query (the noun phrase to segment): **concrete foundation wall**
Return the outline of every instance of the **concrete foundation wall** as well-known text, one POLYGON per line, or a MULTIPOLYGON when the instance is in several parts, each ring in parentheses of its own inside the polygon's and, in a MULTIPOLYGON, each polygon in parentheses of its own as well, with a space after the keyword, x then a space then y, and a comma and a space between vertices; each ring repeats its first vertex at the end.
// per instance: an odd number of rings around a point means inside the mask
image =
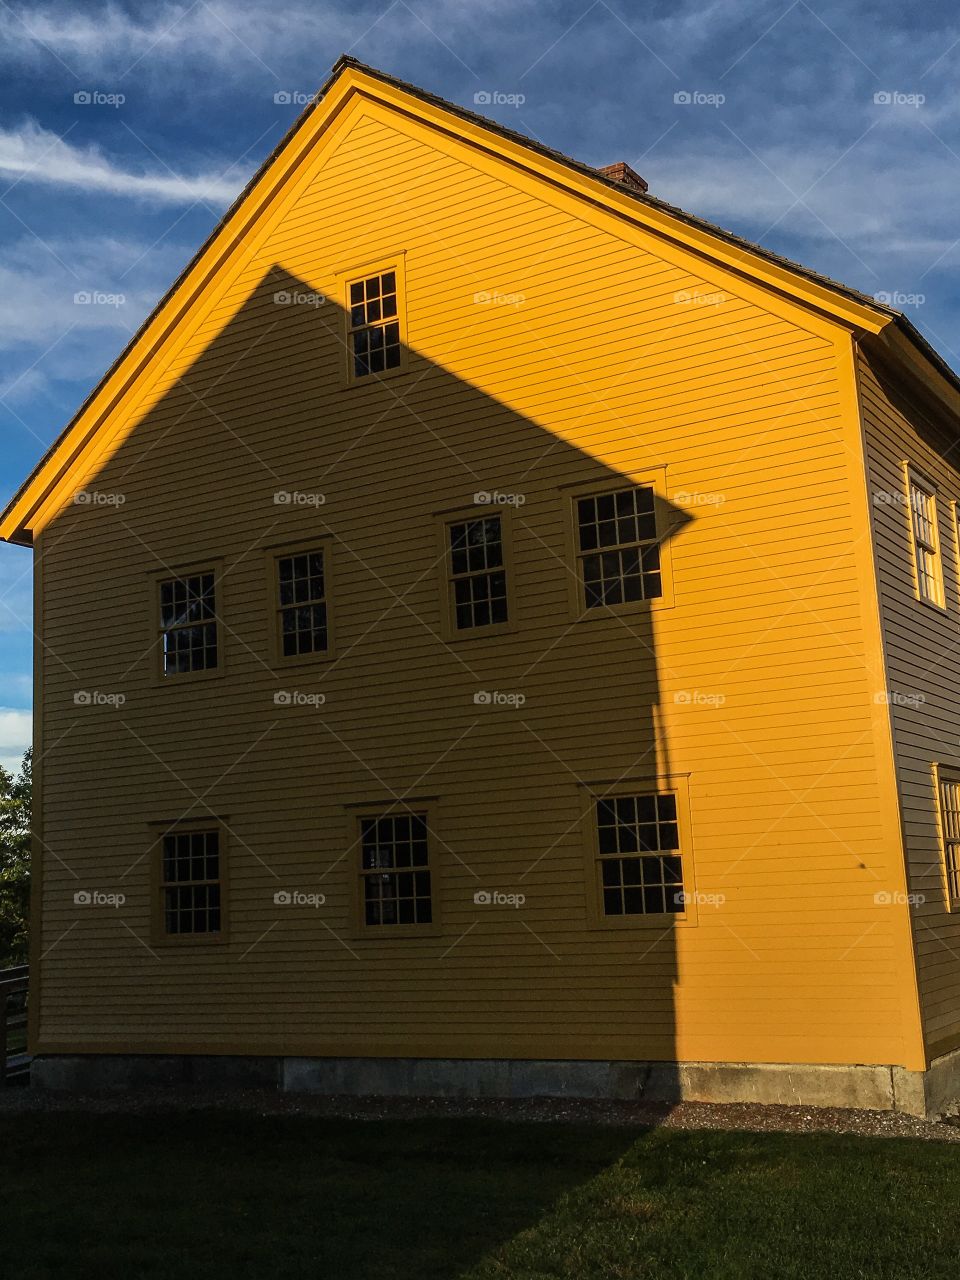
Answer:
POLYGON ((290 1058, 210 1056, 54 1055, 37 1057, 32 1064, 31 1082, 40 1089, 87 1092, 170 1087, 206 1089, 265 1088, 333 1095, 396 1097, 561 1097, 663 1102, 753 1103, 870 1109, 933 1117, 955 1110, 960 1102, 960 1055, 959 1051, 936 1060, 926 1074, 881 1065, 833 1066, 746 1064, 491 1060, 430 1060, 375 1058, 290 1058))

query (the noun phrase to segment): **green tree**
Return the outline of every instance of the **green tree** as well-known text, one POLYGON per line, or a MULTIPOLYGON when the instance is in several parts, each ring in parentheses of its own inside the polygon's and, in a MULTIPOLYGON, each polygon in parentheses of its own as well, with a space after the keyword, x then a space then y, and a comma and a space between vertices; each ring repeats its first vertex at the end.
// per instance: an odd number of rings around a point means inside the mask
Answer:
POLYGON ((17 776, 0 767, 0 969, 27 963, 28 916, 30 883, 30 848, 32 777, 32 752, 27 750, 17 776))

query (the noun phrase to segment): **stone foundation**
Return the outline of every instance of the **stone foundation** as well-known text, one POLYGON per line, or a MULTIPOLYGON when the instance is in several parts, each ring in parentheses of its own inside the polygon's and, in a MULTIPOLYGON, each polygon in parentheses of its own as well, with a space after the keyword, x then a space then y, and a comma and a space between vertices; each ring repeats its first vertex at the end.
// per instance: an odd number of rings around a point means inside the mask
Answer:
POLYGON ((32 1061, 31 1082, 37 1088, 60 1091, 93 1092, 167 1087, 205 1089, 260 1088, 350 1096, 476 1098, 568 1097, 666 1103, 684 1101, 797 1105, 895 1111, 931 1118, 956 1110, 960 1104, 960 1050, 935 1060, 927 1072, 916 1072, 893 1066, 559 1061, 131 1055, 43 1055, 32 1061))

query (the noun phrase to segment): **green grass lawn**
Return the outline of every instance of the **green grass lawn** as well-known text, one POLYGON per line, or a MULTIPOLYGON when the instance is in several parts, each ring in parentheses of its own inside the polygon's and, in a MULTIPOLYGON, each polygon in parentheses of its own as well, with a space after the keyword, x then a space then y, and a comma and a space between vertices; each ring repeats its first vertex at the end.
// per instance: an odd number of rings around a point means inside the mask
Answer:
POLYGON ((960 1251, 960 1146, 912 1140, 628 1129, 442 1120, 367 1122, 200 1111, 143 1115, 15 1114, 0 1116, 4 1203, 0 1218, 0 1273, 10 1280, 93 1278, 311 1277, 320 1280, 620 1280, 627 1278, 714 1280, 910 1279, 954 1276, 960 1251))

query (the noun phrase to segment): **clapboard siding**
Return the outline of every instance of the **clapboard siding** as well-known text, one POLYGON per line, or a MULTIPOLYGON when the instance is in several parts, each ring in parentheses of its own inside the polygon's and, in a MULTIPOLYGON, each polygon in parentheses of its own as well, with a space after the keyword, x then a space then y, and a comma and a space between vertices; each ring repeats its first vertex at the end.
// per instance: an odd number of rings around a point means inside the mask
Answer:
POLYGON ((849 340, 822 320, 603 217, 488 164, 417 123, 372 110, 351 114, 171 342, 112 420, 116 448, 83 488, 125 498, 122 507, 68 506, 43 531, 44 945, 38 1049, 907 1063, 914 1054, 904 991, 900 909, 875 901, 899 883, 880 804, 874 700, 859 588, 859 500, 850 483, 849 340), (583 785, 659 774, 689 775, 695 890, 724 899, 674 927, 592 928, 587 921, 583 785), (624 481, 665 466, 674 607, 579 622, 570 614, 567 486, 624 481), (358 937, 351 920, 346 803, 385 806, 396 796, 435 797, 433 865, 441 925, 431 937, 358 937), (442 643, 436 513, 469 506, 480 488, 523 496, 510 515, 516 629, 503 635, 442 643), (154 947, 150 934, 150 822, 209 812, 229 823, 230 933, 225 946, 154 947), (160 687, 152 677, 151 570, 221 560, 224 670, 216 679, 160 687), (266 548, 331 534, 335 660, 279 667, 270 659, 266 548), (339 273, 405 252, 408 372, 373 388, 344 386, 339 273), (278 887, 326 895, 322 909, 274 906, 278 887), (76 909, 77 888, 124 894, 122 907, 76 909), (526 895, 522 908, 475 906, 477 888, 526 895), (122 708, 75 706, 78 689, 123 694, 122 708), (275 706, 279 690, 325 694, 322 708, 275 706), (475 705, 480 689, 524 694, 522 708, 475 705), (275 506, 278 489, 325 495, 318 508, 275 506), (319 306, 274 301, 291 289, 325 296, 319 306), (479 303, 476 293, 522 294, 518 306, 479 303), (682 300, 700 292, 721 295, 715 306, 682 300))
POLYGON ((876 358, 861 351, 858 362, 871 491, 874 495, 873 518, 890 689, 895 695, 891 709, 911 893, 920 899, 912 905, 919 982, 928 1050, 934 1055, 960 1045, 960 918, 946 910, 932 766, 936 762, 948 768, 960 768, 960 585, 955 504, 960 497, 955 426, 913 394, 876 358), (916 598, 909 511, 905 503, 904 462, 921 470, 936 486, 947 608, 945 614, 925 606, 916 598))

